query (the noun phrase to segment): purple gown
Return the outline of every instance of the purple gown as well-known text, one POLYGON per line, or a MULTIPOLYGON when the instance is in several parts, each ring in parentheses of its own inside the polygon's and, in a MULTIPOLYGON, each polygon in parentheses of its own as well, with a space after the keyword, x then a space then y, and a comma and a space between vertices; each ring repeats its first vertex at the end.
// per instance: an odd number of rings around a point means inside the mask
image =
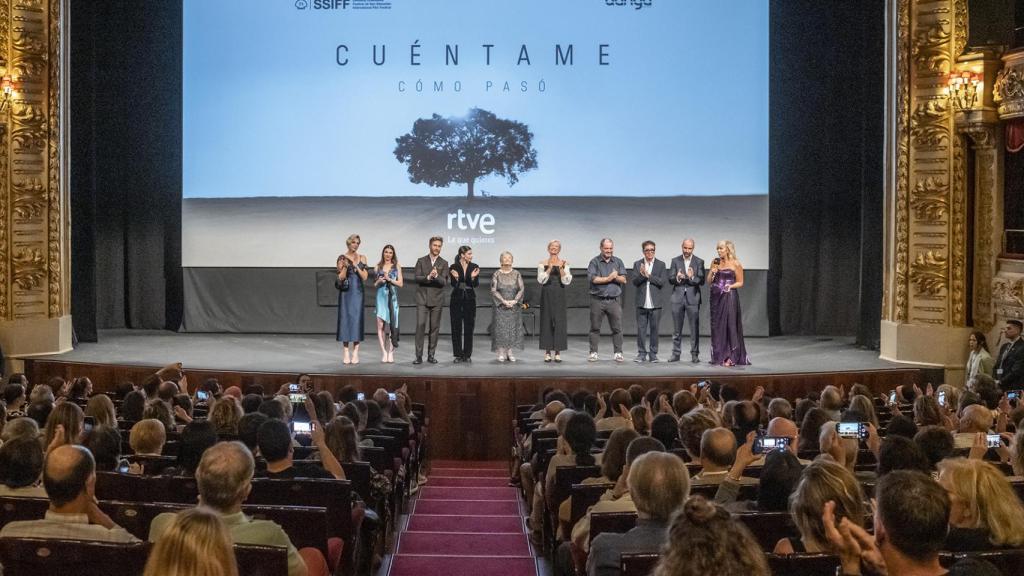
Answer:
POLYGON ((719 365, 730 359, 734 365, 746 365, 750 364, 745 347, 742 326, 739 296, 736 290, 724 291, 726 286, 736 282, 735 270, 722 268, 719 271, 710 285, 710 301, 712 356, 712 364, 719 365))

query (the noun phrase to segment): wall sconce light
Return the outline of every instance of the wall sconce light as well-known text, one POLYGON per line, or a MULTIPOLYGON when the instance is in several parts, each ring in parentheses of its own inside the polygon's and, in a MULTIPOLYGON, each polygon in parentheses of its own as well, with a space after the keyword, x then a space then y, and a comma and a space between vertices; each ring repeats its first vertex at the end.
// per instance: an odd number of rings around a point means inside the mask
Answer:
POLYGON ((954 106, 958 111, 965 112, 969 111, 973 108, 977 101, 979 93, 979 87, 982 81, 981 75, 968 71, 950 73, 945 91, 952 101, 954 106))

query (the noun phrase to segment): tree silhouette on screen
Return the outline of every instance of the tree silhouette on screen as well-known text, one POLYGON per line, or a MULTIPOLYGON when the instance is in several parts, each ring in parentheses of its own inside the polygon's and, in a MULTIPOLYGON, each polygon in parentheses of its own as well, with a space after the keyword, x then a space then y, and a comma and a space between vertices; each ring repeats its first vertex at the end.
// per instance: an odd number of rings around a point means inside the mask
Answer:
POLYGON ((412 131, 396 139, 397 144, 394 153, 399 162, 407 164, 410 180, 414 183, 425 183, 434 187, 447 187, 454 183, 466 183, 468 199, 473 199, 475 181, 491 174, 503 175, 511 186, 518 182, 518 175, 537 167, 537 152, 532 146, 533 135, 524 123, 499 118, 491 112, 474 107, 466 116, 444 118, 436 114, 415 121, 412 131))

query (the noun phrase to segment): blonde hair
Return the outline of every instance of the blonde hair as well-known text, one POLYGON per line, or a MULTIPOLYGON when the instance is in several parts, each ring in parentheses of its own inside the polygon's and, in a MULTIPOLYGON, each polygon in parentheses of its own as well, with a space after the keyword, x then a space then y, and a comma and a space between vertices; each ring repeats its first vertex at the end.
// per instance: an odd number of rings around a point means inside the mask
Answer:
POLYGON ((850 401, 850 410, 856 410, 861 413, 867 418, 869 422, 877 428, 880 426, 873 402, 869 397, 859 394, 854 396, 850 401))
POLYGON ((995 466, 982 460, 957 458, 940 461, 937 466, 939 473, 939 481, 947 491, 957 498, 966 510, 970 521, 968 528, 986 528, 989 533, 989 541, 994 545, 1000 547, 1019 547, 1024 545, 1024 508, 1007 479, 995 466))
POLYGON ((166 441, 166 431, 163 423, 159 419, 150 418, 141 420, 132 426, 129 436, 129 443, 133 451, 137 454, 160 454, 163 446, 166 441))
POLYGON ((346 242, 346 247, 350 247, 353 242, 357 242, 358 241, 361 245, 361 237, 357 234, 352 234, 347 237, 346 242))
POLYGON ((553 239, 549 241, 547 245, 547 249, 550 250, 551 246, 556 243, 560 245, 558 246, 561 247, 561 241, 557 239, 553 239))
POLYGON ((155 543, 145 567, 144 576, 239 576, 230 532, 218 513, 205 507, 198 507, 179 512, 170 526, 155 543))
POLYGON ((724 247, 726 255, 725 258, 727 260, 736 260, 737 258, 735 247, 732 241, 728 240, 720 240, 716 245, 716 247, 724 247))
POLYGON ((861 486, 852 473, 842 465, 831 460, 819 458, 806 467, 796 488, 790 497, 789 510, 805 544, 809 544, 824 552, 830 550, 822 521, 822 511, 825 503, 835 501, 835 516, 837 522, 845 517, 859 526, 863 526, 865 518, 865 510, 861 486))
POLYGON ((216 400, 210 408, 208 418, 218 434, 226 433, 231 434, 238 434, 238 424, 243 414, 242 408, 237 400, 231 396, 222 396, 220 399, 216 400))
POLYGON ((1019 476, 1024 475, 1024 427, 1020 427, 1014 436, 1010 446, 1010 453, 1011 451, 1010 462, 1014 474, 1019 476))
POLYGON ((110 398, 104 394, 98 394, 89 398, 84 413, 85 416, 93 417, 95 421, 95 425, 104 425, 117 429, 116 413, 114 405, 110 398))

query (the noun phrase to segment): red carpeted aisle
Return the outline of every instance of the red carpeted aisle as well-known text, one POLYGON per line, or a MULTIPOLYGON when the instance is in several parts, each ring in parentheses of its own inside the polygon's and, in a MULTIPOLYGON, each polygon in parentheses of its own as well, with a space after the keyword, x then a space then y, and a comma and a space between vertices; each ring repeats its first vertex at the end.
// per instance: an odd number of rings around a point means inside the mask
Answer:
POLYGON ((476 576, 490 574, 506 576, 538 576, 537 564, 526 533, 516 488, 507 487, 507 464, 502 462, 469 462, 448 461, 434 463, 428 482, 422 487, 415 501, 405 530, 399 535, 395 553, 390 565, 389 576, 476 576))

